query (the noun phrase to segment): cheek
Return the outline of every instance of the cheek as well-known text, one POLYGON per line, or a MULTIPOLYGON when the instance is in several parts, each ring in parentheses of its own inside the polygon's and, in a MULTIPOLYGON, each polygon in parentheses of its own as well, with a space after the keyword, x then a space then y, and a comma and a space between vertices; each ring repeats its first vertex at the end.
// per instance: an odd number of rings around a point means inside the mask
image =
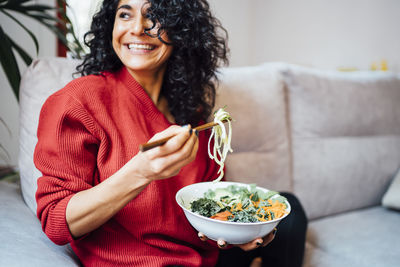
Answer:
POLYGON ((114 33, 113 31, 112 38, 112 45, 115 50, 116 41, 116 38, 114 33))
POLYGON ((113 28, 112 37, 112 41, 114 46, 114 43, 118 43, 120 39, 125 31, 124 26, 119 23, 115 23, 113 28))
POLYGON ((171 56, 173 49, 173 47, 171 46, 167 46, 166 48, 165 55, 167 61, 171 56))
POLYGON ((158 30, 156 26, 155 28, 151 29, 148 33, 152 36, 157 37, 158 35, 158 30))
POLYGON ((122 42, 121 44, 121 39, 123 35, 123 28, 120 26, 122 25, 114 25, 114 28, 112 34, 112 46, 115 53, 116 53, 119 57, 121 52, 122 46, 121 48, 122 42))
POLYGON ((168 61, 169 57, 170 59, 171 53, 171 49, 165 45, 163 43, 163 46, 161 48, 159 53, 158 54, 158 61, 163 62, 168 61))
MULTIPOLYGON (((171 45, 167 45, 163 43, 160 40, 160 43, 162 43, 164 53, 163 51, 164 58, 165 56, 168 59, 171 55, 173 50, 173 46, 171 45)), ((167 34, 165 33, 164 32, 161 36, 161 39, 166 42, 169 43, 170 43, 170 41, 167 34)))
POLYGON ((162 33, 160 37, 161 37, 161 39, 168 43, 170 43, 170 39, 168 37, 167 33, 163 32, 165 33, 162 33))
POLYGON ((112 47, 114 51, 117 55, 118 57, 120 53, 119 51, 120 51, 118 43, 114 37, 114 34, 113 36, 112 43, 112 47))
POLYGON ((115 45, 117 40, 117 36, 116 27, 114 26, 112 33, 112 44, 115 49, 115 45))

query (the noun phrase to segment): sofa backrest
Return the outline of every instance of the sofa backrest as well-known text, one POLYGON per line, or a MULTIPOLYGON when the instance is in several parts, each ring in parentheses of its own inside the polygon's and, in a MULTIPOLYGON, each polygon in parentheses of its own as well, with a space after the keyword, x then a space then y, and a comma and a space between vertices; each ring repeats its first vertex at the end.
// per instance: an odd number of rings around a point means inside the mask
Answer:
MULTIPOLYGON (((400 163, 400 77, 387 73, 345 73, 322 71, 281 63, 268 63, 257 66, 221 69, 215 109, 225 106, 234 118, 232 144, 234 152, 228 155, 226 165, 226 179, 255 184, 274 190, 294 192, 301 200, 310 219, 345 211, 379 204, 383 194, 400 163)), ((72 80, 72 74, 79 61, 61 58, 46 58, 34 61, 23 76, 20 91, 20 139, 19 164, 23 197, 30 208, 35 212, 36 208, 35 195, 37 178, 41 175, 33 163, 33 152, 37 141, 36 134, 40 108, 48 96, 72 80)))
POLYGON ((228 156, 226 177, 230 180, 256 184, 275 190, 287 190, 295 193, 304 205, 308 217, 312 219, 337 213, 380 204, 382 196, 400 164, 400 78, 396 74, 377 72, 362 72, 346 73, 335 71, 324 71, 282 63, 267 63, 260 66, 223 69, 217 101, 217 109, 225 104, 235 120, 232 140, 234 153, 228 156))
POLYGON ((376 72, 361 72, 347 73, 331 71, 321 71, 295 66, 290 66, 282 73, 287 89, 288 109, 291 138, 291 149, 293 160, 293 190, 302 201, 310 218, 314 218, 354 209, 380 204, 383 195, 390 181, 400 165, 400 81, 399 76, 390 73, 376 72))
POLYGON ((259 186, 274 190, 287 191, 292 191, 291 157, 288 126, 287 121, 285 91, 285 86, 280 74, 286 65, 279 63, 270 63, 257 66, 230 68, 221 69, 220 77, 220 84, 217 90, 216 109, 226 106, 226 110, 232 115, 233 119, 232 147, 233 153, 228 154, 226 162, 226 179, 239 182, 255 183, 259 186))

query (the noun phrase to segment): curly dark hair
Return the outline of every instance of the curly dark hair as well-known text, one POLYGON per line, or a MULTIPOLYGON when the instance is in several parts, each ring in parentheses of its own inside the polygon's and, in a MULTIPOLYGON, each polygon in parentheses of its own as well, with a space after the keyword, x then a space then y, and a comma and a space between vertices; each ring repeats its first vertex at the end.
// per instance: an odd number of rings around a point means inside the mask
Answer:
MULTIPOLYGON (((148 0, 149 6, 145 14, 154 24, 160 25, 157 36, 152 36, 166 43, 161 37, 163 31, 167 33, 169 41, 174 47, 173 51, 168 61, 161 92, 168 102, 170 112, 174 117, 177 124, 188 124, 197 125, 201 121, 206 121, 210 115, 215 103, 216 88, 218 67, 222 64, 228 64, 227 31, 222 27, 220 22, 211 13, 209 3, 205 0, 148 0)), ((93 18, 90 31, 85 34, 85 43, 90 49, 82 64, 77 67, 78 74, 86 75, 101 75, 105 71, 114 72, 124 66, 112 48, 112 31, 119 0, 104 0, 101 9, 93 18)), ((149 29, 145 29, 145 33, 149 35, 149 29)))

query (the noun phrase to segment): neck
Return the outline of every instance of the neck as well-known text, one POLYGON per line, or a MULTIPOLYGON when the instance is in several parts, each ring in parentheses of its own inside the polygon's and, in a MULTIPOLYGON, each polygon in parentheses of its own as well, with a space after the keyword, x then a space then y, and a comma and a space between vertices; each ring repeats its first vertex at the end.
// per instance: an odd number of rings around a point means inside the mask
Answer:
POLYGON ((175 123, 175 120, 171 113, 170 113, 166 99, 160 96, 165 70, 165 67, 155 72, 150 73, 146 71, 135 71, 128 69, 128 71, 133 77, 144 89, 158 109, 162 112, 169 122, 175 123))
POLYGON ((142 71, 130 70, 128 67, 128 71, 138 83, 142 86, 153 102, 156 106, 159 106, 160 98, 160 94, 163 81, 164 74, 165 72, 165 68, 161 68, 161 69, 155 72, 142 71))

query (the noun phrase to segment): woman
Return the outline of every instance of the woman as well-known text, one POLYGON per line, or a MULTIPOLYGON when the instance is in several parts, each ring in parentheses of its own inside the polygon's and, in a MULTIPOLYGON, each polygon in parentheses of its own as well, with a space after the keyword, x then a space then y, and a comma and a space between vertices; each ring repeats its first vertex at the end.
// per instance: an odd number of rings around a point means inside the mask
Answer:
MULTIPOLYGON (((208 157, 206 144, 210 133, 192 131, 192 127, 206 121, 214 105, 216 70, 220 62, 227 62, 227 50, 224 39, 216 33, 222 28, 216 19, 211 16, 206 0, 186 1, 105 0, 99 12, 94 16, 90 32, 85 37, 91 52, 77 70, 84 76, 75 80, 48 98, 42 109, 38 129, 38 142, 33 160, 43 175, 38 181, 36 197, 38 206, 37 214, 48 237, 57 244, 71 243, 72 248, 85 266, 214 266, 218 259, 219 247, 226 247, 226 243, 221 240, 218 244, 198 237, 175 202, 174 195, 181 188, 187 185, 216 178, 218 167, 208 157), (140 144, 168 136, 173 137, 163 145, 144 152, 137 151, 140 144)), ((268 244, 274 237, 273 233, 238 247, 244 250, 251 250, 268 244)))

